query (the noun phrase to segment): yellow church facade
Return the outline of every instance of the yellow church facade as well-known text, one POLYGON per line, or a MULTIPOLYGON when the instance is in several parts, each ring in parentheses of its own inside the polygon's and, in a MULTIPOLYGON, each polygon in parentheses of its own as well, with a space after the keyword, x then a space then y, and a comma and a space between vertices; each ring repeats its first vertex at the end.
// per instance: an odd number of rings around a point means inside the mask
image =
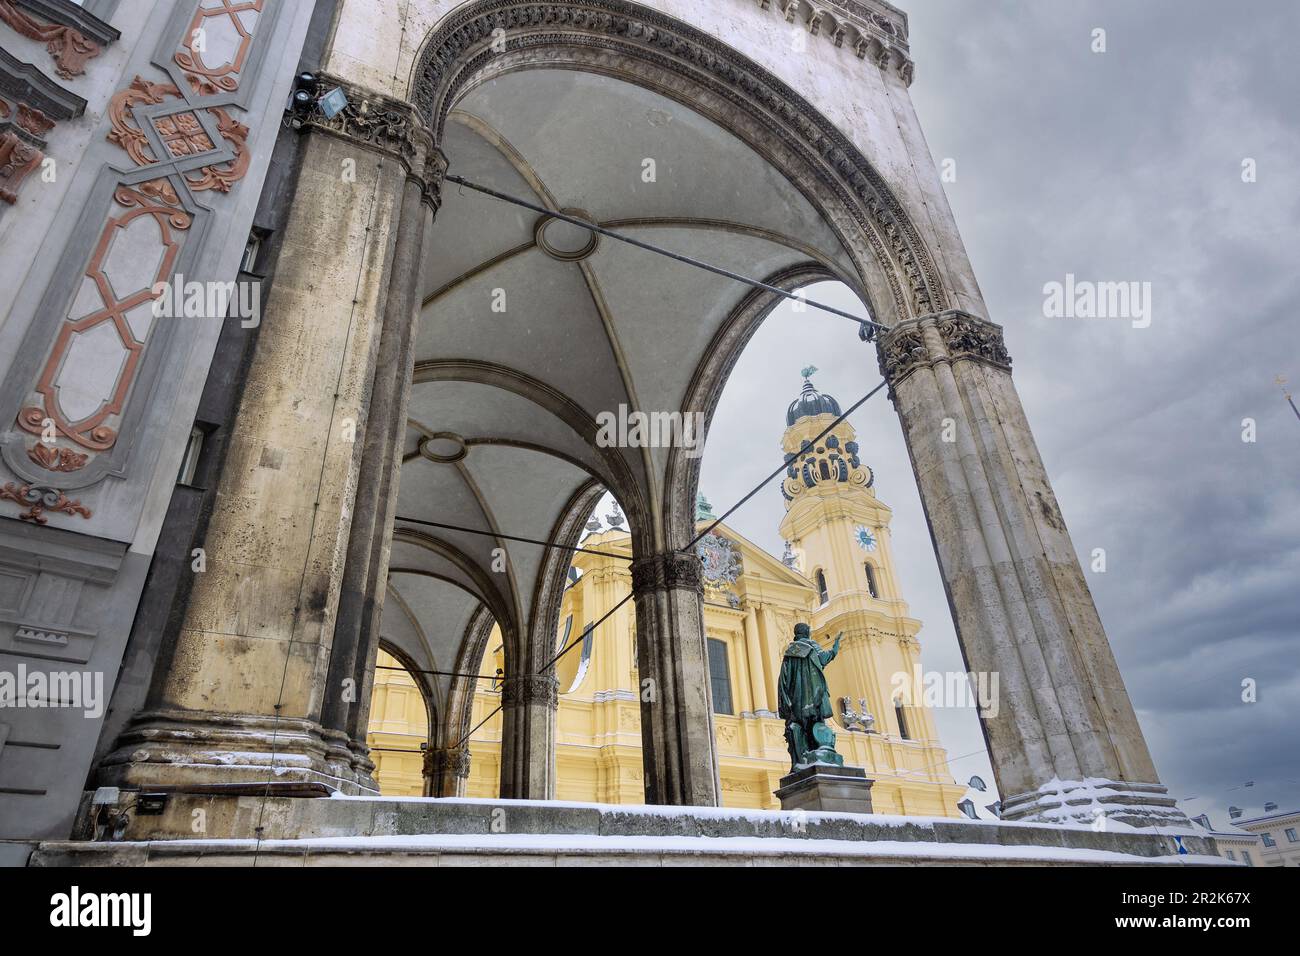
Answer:
MULTIPOLYGON (((890 535, 891 509, 876 496, 870 469, 860 459, 852 426, 844 421, 816 443, 812 441, 840 415, 836 402, 808 384, 790 408, 782 446, 789 466, 782 486, 787 512, 779 530, 789 546, 780 560, 721 523, 698 545, 705 576, 705 624, 722 801, 726 807, 780 809, 774 792, 790 768, 783 721, 778 718, 777 683, 783 654, 797 622, 806 621, 824 648, 842 631, 841 653, 826 671, 836 716, 829 722, 846 765, 864 768, 873 781, 872 798, 876 813, 958 817, 957 803, 966 789, 953 781, 930 709, 908 693, 920 675, 919 621, 909 616, 894 567, 890 535)), ((591 633, 585 625, 602 618, 631 592, 630 538, 615 515, 610 526, 593 519, 574 559, 561 610, 559 641, 580 643, 557 664, 556 800, 641 804, 644 799, 634 607, 629 600, 591 633)), ((369 741, 381 790, 388 795, 423 795, 421 743, 428 738, 428 712, 419 688, 394 658, 382 653, 372 699, 369 741)), ((466 797, 496 797, 499 789, 501 718, 497 713, 471 735, 466 797)), ((470 726, 476 726, 500 704, 500 691, 485 679, 478 687, 470 726)), ((499 637, 494 633, 480 673, 491 674, 504 665, 499 637)), ((715 522, 703 498, 698 527, 701 531, 715 522)))

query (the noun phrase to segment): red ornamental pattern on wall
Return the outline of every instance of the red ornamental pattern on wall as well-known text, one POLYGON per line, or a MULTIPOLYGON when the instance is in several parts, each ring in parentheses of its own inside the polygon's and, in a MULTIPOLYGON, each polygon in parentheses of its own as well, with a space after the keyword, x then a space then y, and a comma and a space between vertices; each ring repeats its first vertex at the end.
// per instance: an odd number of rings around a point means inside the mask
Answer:
MULTIPOLYGON (((84 272, 83 279, 33 388, 33 402, 18 411, 17 426, 41 438, 27 449, 27 459, 52 475, 80 471, 95 454, 112 449, 120 437, 117 430, 155 326, 161 320, 153 314, 156 286, 170 281, 192 219, 174 185, 177 175, 191 191, 227 192, 248 173, 247 129, 218 104, 203 107, 222 142, 214 142, 196 109, 185 109, 189 99, 174 83, 155 83, 138 76, 110 100, 108 140, 122 147, 138 167, 158 166, 158 178, 116 188, 113 201, 128 211, 108 215, 84 272), (151 110, 149 121, 163 148, 159 156, 135 109, 174 102, 176 110, 151 110), (176 164, 210 152, 220 156, 215 163, 178 172, 176 164), (101 370, 98 391, 78 381, 89 362, 101 370)), ((202 0, 173 56, 194 96, 207 97, 236 92, 265 0, 202 0)), ((0 498, 25 505, 20 519, 45 524, 47 511, 91 518, 91 511, 52 488, 7 485, 0 487, 0 498)))
POLYGON ((101 46, 71 27, 41 22, 15 6, 12 0, 0 0, 0 19, 21 35, 46 44, 46 49, 55 61, 55 70, 60 77, 69 80, 84 73, 86 61, 99 55, 101 46))

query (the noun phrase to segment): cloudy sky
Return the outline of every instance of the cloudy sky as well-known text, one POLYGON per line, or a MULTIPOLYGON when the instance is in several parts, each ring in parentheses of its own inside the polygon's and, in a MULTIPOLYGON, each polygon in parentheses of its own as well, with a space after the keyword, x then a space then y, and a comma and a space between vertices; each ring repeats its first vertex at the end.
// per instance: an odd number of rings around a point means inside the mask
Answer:
MULTIPOLYGON (((1208 812, 1221 823, 1230 804, 1257 810, 1265 800, 1300 806, 1300 425, 1274 378, 1284 374, 1300 392, 1300 226, 1300 73, 1290 39, 1300 34, 1300 4, 1166 2, 982 2, 907 0, 917 78, 911 90, 935 160, 955 159, 957 177, 946 189, 993 320, 1005 325, 1019 391, 1081 559, 1104 547, 1108 570, 1086 574, 1163 780, 1190 813, 1208 812), (1043 285, 1069 273, 1085 280, 1151 282, 1153 310, 1147 329, 1123 320, 1045 318, 1043 285), (1106 53, 1091 52, 1093 29, 1106 29, 1106 53), (1257 681, 1258 702, 1242 702, 1242 681, 1257 681), (1255 160, 1257 182, 1241 181, 1245 158, 1255 160), (1257 441, 1242 442, 1245 418, 1254 419, 1257 441)), ((765 323, 733 373, 710 435, 700 488, 720 510, 739 498, 779 460, 784 408, 799 393, 801 365, 818 365, 816 384, 848 406, 879 381, 873 353, 840 318, 780 309, 765 323)), ((921 635, 926 669, 962 669, 955 637, 896 417, 883 393, 853 416, 880 495, 895 510, 894 541, 910 611, 927 623, 921 635)), ((958 780, 990 772, 972 710, 942 711, 939 726, 958 780)), ((775 484, 747 504, 729 523, 778 555, 781 497, 775 484)), ((830 283, 810 288, 809 296, 848 308, 848 290, 830 283)))

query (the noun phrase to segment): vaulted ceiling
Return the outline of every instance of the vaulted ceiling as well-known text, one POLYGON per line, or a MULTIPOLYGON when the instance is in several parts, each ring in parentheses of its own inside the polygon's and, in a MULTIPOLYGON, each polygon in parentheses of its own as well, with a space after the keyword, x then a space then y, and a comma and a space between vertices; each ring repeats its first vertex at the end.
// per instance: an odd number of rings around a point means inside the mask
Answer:
MULTIPOLYGON (((428 669, 452 669, 470 616, 480 603, 524 632, 534 611, 544 548, 421 522, 549 541, 576 496, 609 486, 635 514, 628 497, 637 496, 647 516, 662 508, 667 450, 593 447, 596 415, 624 406, 649 412, 679 410, 709 344, 751 289, 737 282, 574 227, 450 183, 426 243, 424 285, 392 567, 383 634, 428 669)), ((685 106, 650 90, 607 76, 561 69, 534 69, 506 74, 469 91, 450 115, 442 146, 453 174, 550 209, 566 211, 631 236, 754 278, 768 280, 792 269, 814 266, 855 285, 849 260, 830 229, 801 193, 751 147, 685 106)))

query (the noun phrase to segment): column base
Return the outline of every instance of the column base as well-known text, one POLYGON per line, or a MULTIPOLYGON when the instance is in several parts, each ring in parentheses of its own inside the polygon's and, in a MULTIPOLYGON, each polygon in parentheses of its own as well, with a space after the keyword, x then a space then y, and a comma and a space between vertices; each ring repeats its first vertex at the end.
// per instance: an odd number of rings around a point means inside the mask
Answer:
POLYGON ((1141 828, 1165 826, 1190 826, 1190 822, 1163 785, 1108 780, 1103 778, 1090 778, 1080 781, 1052 780, 1035 791, 1006 798, 1002 803, 1002 818, 1006 820, 1103 828, 1110 822, 1141 828))
POLYGON ((867 777, 862 768, 818 764, 807 767, 781 778, 779 787, 775 792, 783 810, 802 810, 812 812, 842 812, 867 814, 872 812, 871 789, 874 781, 867 777))
POLYGON ((378 793, 368 773, 359 773, 355 758, 343 734, 337 740, 315 722, 301 719, 175 711, 152 711, 140 713, 118 739, 117 748, 101 762, 95 779, 99 785, 136 789, 159 787, 171 789, 218 784, 265 782, 314 782, 351 795, 378 793))

